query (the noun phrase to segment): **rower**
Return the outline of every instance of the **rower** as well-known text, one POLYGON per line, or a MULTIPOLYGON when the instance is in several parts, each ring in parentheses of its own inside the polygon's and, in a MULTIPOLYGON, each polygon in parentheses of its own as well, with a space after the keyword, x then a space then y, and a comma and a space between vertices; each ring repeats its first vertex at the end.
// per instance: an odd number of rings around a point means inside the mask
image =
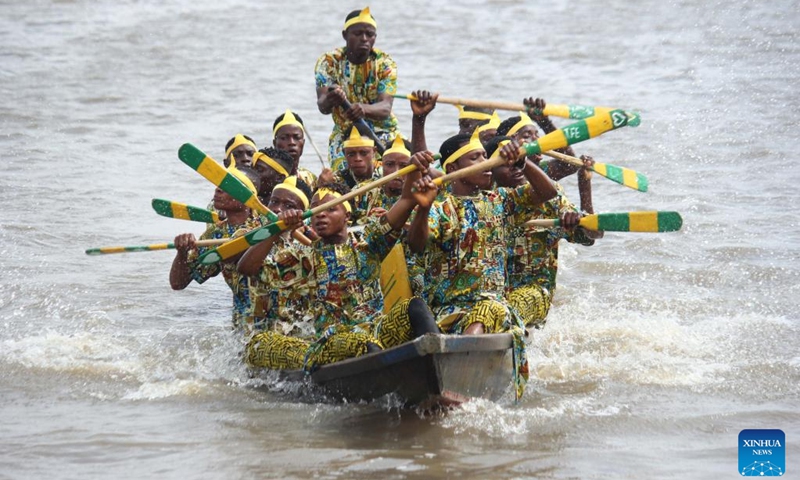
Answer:
MULTIPOLYGON (((565 239, 569 242, 589 246, 594 245, 594 239, 602 237, 602 232, 591 231, 578 226, 582 213, 569 201, 562 187, 554 182, 558 195, 546 202, 537 216, 544 218, 561 218, 561 227, 549 229, 539 229, 527 228, 523 225, 510 225, 507 229, 506 296, 510 305, 524 321, 527 327, 543 328, 549 310, 556 285, 556 276, 558 265, 558 247, 560 239, 565 239)), ((494 181, 499 187, 516 188, 526 183, 526 179, 521 168, 513 165, 503 165, 492 169, 494 181)), ((498 136, 489 141, 486 147, 487 154, 492 155, 499 146, 511 140, 511 137, 498 136)), ((584 188, 581 192, 581 198, 591 213, 591 191, 584 188)), ((588 171, 584 167, 579 174, 579 183, 591 181, 585 176, 588 171)))
POLYGON ((472 135, 477 128, 488 123, 494 114, 494 110, 480 107, 478 107, 455 105, 459 112, 458 120, 459 130, 458 134, 468 135, 472 135))
POLYGON ((225 156, 223 160, 223 165, 227 168, 233 165, 240 169, 250 167, 252 163, 253 157, 257 149, 254 140, 249 136, 241 134, 237 134, 225 144, 225 156))
POLYGON ((360 183, 377 179, 381 176, 377 168, 377 159, 378 153, 373 140, 367 136, 363 135, 354 125, 350 130, 347 140, 343 142, 343 151, 347 162, 347 166, 345 170, 340 170, 333 175, 336 182, 341 182, 352 188, 360 183))
POLYGON ((316 61, 315 72, 318 110, 324 115, 332 114, 334 126, 329 139, 329 162, 334 172, 345 170, 348 166, 341 146, 353 121, 364 120, 384 145, 398 134, 397 120, 392 111, 393 96, 396 92, 397 76, 397 65, 387 53, 373 47, 377 37, 377 24, 368 7, 350 12, 345 19, 342 35, 346 45, 324 54, 316 61), (350 102, 350 108, 345 110, 343 106, 345 102, 350 102))
MULTIPOLYGON (((176 253, 170 272, 170 284, 173 290, 184 290, 192 280, 200 284, 221 273, 232 293, 233 300, 232 319, 234 328, 248 333, 252 328, 247 321, 247 315, 250 308, 250 300, 247 278, 236 271, 236 261, 231 261, 207 265, 196 263, 197 258, 205 252, 207 248, 197 248, 195 234, 185 233, 175 237, 174 242, 176 253)), ((225 219, 215 224, 209 224, 205 232, 199 238, 208 239, 231 238, 238 230, 248 230, 261 226, 259 219, 250 208, 235 199, 218 187, 214 195, 214 207, 225 214, 225 219)), ((251 171, 242 171, 230 166, 227 171, 242 182, 254 194, 258 191, 257 184, 260 179, 251 171)))
MULTIPOLYGON (((371 190, 354 199, 354 208, 352 224, 364 224, 370 216, 381 216, 386 213, 400 196, 402 192, 404 180, 402 177, 398 177, 379 188, 371 190)), ((386 177, 411 164, 410 142, 399 135, 394 139, 390 148, 385 151, 382 157, 382 176, 386 177)), ((371 179, 358 184, 357 187, 361 187, 373 180, 371 179)))
MULTIPOLYGON (((282 279, 275 277, 276 270, 263 267, 264 259, 273 252, 290 246, 293 240, 288 230, 279 235, 271 242, 262 242, 253 246, 238 262, 237 271, 249 278, 251 309, 249 313, 255 332, 274 331, 293 337, 310 338, 314 334, 313 325, 304 318, 310 307, 308 302, 309 292, 305 285, 295 283, 292 288, 277 288, 282 279)), ((289 176, 281 183, 275 186, 267 206, 276 215, 288 210, 307 210, 311 191, 306 183, 295 176, 289 176)), ((314 238, 309 227, 302 232, 309 238, 314 238)))
POLYGON ((308 185, 312 190, 316 188, 317 179, 315 175, 307 169, 300 166, 300 159, 303 153, 305 142, 305 134, 304 125, 301 117, 297 114, 288 109, 284 113, 278 116, 273 123, 273 145, 276 149, 285 151, 289 153, 293 160, 292 167, 288 173, 296 176, 308 185))
POLYGON ((274 187, 288 177, 292 168, 293 160, 291 156, 288 152, 271 147, 260 149, 253 157, 253 166, 260 179, 260 186, 258 195, 263 204, 268 202, 274 187))

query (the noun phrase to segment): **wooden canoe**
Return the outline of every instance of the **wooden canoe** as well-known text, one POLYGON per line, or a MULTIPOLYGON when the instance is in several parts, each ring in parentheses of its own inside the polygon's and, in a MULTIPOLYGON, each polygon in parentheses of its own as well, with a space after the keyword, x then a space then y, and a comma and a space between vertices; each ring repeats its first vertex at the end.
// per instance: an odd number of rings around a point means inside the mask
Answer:
POLYGON ((309 382, 323 394, 337 400, 350 402, 369 401, 389 395, 397 396, 405 407, 435 408, 455 406, 476 397, 496 401, 505 395, 514 396, 510 387, 512 376, 512 334, 461 335, 427 334, 403 345, 320 367, 309 376, 300 371, 281 372, 281 379, 309 382))

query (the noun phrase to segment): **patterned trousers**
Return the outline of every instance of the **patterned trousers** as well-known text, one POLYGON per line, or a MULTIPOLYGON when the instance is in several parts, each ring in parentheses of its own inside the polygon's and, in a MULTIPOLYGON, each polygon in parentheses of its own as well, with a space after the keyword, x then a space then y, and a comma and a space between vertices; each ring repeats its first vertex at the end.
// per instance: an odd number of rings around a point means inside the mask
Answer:
POLYGON ((551 297, 548 291, 538 284, 527 285, 516 289, 507 295, 509 307, 512 308, 523 321, 526 327, 532 327, 541 328, 545 325, 546 319, 551 303, 551 297))
POLYGON ((315 341, 304 340, 269 331, 257 334, 249 342, 245 351, 245 360, 248 366, 255 368, 278 369, 295 369, 304 368, 311 369, 315 367, 362 355, 367 353, 367 344, 372 343, 383 348, 389 348, 411 340, 413 335, 408 313, 409 300, 404 300, 397 303, 386 316, 381 317, 374 328, 371 323, 352 326, 339 325, 329 328, 315 341))

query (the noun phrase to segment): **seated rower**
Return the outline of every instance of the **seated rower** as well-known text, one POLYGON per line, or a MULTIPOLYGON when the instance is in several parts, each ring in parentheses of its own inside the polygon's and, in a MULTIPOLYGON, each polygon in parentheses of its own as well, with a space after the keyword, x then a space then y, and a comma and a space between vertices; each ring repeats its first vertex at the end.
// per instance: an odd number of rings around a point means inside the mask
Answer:
POLYGON ((233 165, 241 170, 252 165, 253 156, 256 152, 257 148, 253 139, 246 135, 241 134, 237 134, 227 142, 225 146, 225 156, 223 160, 223 165, 227 168, 233 165))
MULTIPOLYGON (((400 196, 403 190, 404 178, 398 177, 379 188, 373 189, 354 199, 354 209, 351 221, 353 225, 364 224, 370 216, 380 216, 386 213, 400 196)), ((394 140, 390 148, 385 151, 382 158, 382 177, 386 177, 411 164, 410 142, 398 135, 394 140)), ((374 180, 371 179, 358 184, 357 187, 361 187, 374 180)))
POLYGON ((253 157, 253 167, 259 176, 260 180, 260 185, 258 196, 262 203, 268 203, 274 187, 288 177, 293 164, 293 160, 289 153, 270 147, 259 150, 253 157))
POLYGON ((333 174, 334 181, 344 183, 351 189, 358 184, 363 182, 380 178, 380 174, 377 168, 377 160, 378 152, 374 141, 366 135, 362 135, 354 125, 350 130, 347 139, 343 142, 342 147, 347 167, 333 174))
MULTIPOLYGON (((253 337, 247 348, 247 361, 250 366, 275 369, 313 368, 317 366, 360 355, 393 345, 394 338, 388 328, 376 334, 374 324, 382 316, 383 300, 379 282, 380 265, 395 243, 415 203, 410 198, 400 198, 385 215, 368 223, 360 240, 348 233, 347 224, 352 211, 349 201, 323 210, 312 217, 311 225, 320 238, 309 247, 295 245, 276 252, 263 260, 263 268, 275 269, 275 278, 286 279, 290 285, 282 285, 278 288, 295 288, 290 284, 305 280, 310 288, 311 315, 314 320, 316 340, 311 342, 271 332, 263 332, 253 337)), ((318 189, 311 201, 312 208, 329 203, 347 193, 347 187, 341 184, 325 184, 318 189)), ((391 323, 409 324, 411 320, 405 320, 422 301, 401 301, 391 309, 389 316, 404 317, 391 323)), ((291 226, 301 225, 302 210, 282 211, 279 217, 291 226)), ((242 266, 261 263, 264 257, 252 247, 240 260, 242 266)), ((435 329, 432 316, 428 317, 425 333, 435 329)))
POLYGON ((492 109, 478 107, 455 105, 459 112, 458 120, 459 130, 459 134, 471 136, 477 128, 488 123, 491 119, 494 113, 492 109))
POLYGON ((292 167, 289 171, 290 175, 296 176, 305 183, 313 190, 316 188, 317 178, 312 172, 307 169, 300 166, 300 159, 303 154, 305 142, 305 131, 302 119, 299 115, 287 109, 284 113, 278 116, 273 123, 273 145, 276 149, 285 151, 289 153, 293 160, 292 167))
MULTIPOLYGON (((249 286, 251 309, 249 315, 252 319, 252 324, 256 333, 263 331, 275 331, 282 334, 301 338, 312 338, 314 331, 313 326, 305 317, 309 314, 308 289, 299 281, 292 284, 292 288, 276 288, 283 280, 274 276, 275 270, 263 267, 263 261, 270 253, 290 246, 292 242, 291 232, 287 230, 279 235, 271 242, 262 242, 252 247, 247 258, 240 259, 237 268, 240 274, 246 275, 249 279, 249 286)), ((307 210, 312 192, 305 183, 296 176, 289 176, 281 183, 275 186, 267 206, 276 215, 288 210, 307 210)), ((310 238, 315 238, 307 227, 303 233, 310 238)))
MULTIPOLYGON (((594 244, 594 239, 602 237, 602 233, 588 230, 578 226, 581 215, 580 211, 570 202, 561 186, 555 183, 558 195, 545 203, 542 209, 537 215, 543 218, 561 218, 561 226, 550 229, 533 229, 520 224, 507 229, 507 241, 508 253, 506 270, 507 280, 506 284, 508 301, 524 320, 526 326, 540 328, 544 326, 556 285, 556 276, 558 265, 558 243, 563 238, 570 242, 590 246, 594 244)), ((520 167, 512 165, 502 165, 492 170, 494 181, 500 187, 517 188, 527 181, 520 167)), ((582 184, 590 182, 585 177, 586 170, 582 168, 579 178, 579 186, 582 202, 591 210, 591 190, 582 184)), ((511 140, 510 137, 499 136, 492 139, 486 146, 487 154, 492 154, 498 147, 511 140)))
MULTIPOLYGON (((233 294, 232 320, 235 329, 248 331, 252 328, 247 321, 247 315, 250 308, 250 301, 247 278, 236 271, 236 264, 233 260, 210 265, 199 264, 196 260, 206 249, 196 247, 196 239, 192 232, 175 236, 174 242, 176 253, 170 272, 170 285, 175 290, 184 290, 192 280, 200 284, 221 273, 233 294)), ((261 225, 249 207, 234 199, 227 193, 217 188, 214 195, 214 205, 217 210, 226 214, 225 219, 215 224, 210 224, 199 239, 230 238, 241 232, 248 231, 261 225)), ((246 173, 232 167, 227 170, 242 182, 251 192, 256 193, 258 178, 251 172, 249 178, 246 173)))

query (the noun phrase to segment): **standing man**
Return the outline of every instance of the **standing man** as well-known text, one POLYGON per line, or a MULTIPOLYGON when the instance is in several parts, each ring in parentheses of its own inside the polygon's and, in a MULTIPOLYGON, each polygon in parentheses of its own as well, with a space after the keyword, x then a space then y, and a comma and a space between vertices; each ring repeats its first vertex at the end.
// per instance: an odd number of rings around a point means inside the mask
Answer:
POLYGON ((347 169, 342 146, 346 134, 355 121, 363 119, 385 145, 397 135, 397 120, 392 112, 393 96, 396 91, 397 65, 387 53, 373 47, 377 36, 377 23, 367 7, 362 10, 356 10, 347 15, 342 33, 345 45, 321 56, 316 63, 315 72, 318 108, 321 113, 333 115, 334 127, 329 139, 329 162, 334 172, 347 169), (350 108, 345 110, 343 105, 346 101, 350 103, 350 108))

